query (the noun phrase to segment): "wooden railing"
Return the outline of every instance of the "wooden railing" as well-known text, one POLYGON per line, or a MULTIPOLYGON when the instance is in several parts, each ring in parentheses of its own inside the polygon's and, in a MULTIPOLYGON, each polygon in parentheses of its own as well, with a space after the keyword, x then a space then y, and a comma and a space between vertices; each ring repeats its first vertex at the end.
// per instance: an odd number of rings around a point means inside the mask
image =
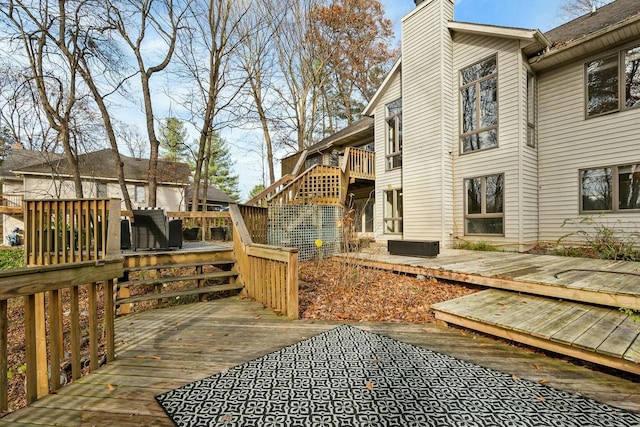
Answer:
POLYGON ((261 207, 267 207, 268 203, 268 200, 284 189, 289 183, 295 179, 295 175, 291 174, 288 174, 283 176, 273 184, 255 196, 246 203, 247 205, 261 207))
POLYGON ((308 169, 288 185, 284 189, 269 200, 269 203, 286 205, 295 204, 307 204, 311 203, 319 205, 338 205, 342 203, 346 190, 344 186, 341 171, 339 167, 323 165, 318 164, 308 169))
POLYGON ((229 208, 234 227, 234 251, 236 258, 236 265, 240 274, 238 280, 245 285, 243 292, 249 297, 269 307, 290 319, 298 319, 298 249, 274 247, 253 243, 241 215, 240 210, 235 204, 229 208))
POLYGON ((213 229, 222 227, 229 231, 229 236, 225 236, 225 238, 231 238, 230 234, 232 226, 229 214, 228 212, 211 212, 213 211, 204 212, 200 211, 196 212, 187 212, 171 211, 167 213, 167 217, 171 219, 181 219, 183 230, 190 228, 200 230, 199 238, 201 241, 210 240, 214 240, 213 229))
POLYGON ((250 236, 254 243, 263 244, 267 243, 268 212, 267 207, 259 207, 244 205, 238 205, 241 214, 250 236))
MULTIPOLYGON (((113 362, 115 355, 115 282, 125 274, 125 262, 119 251, 120 200, 26 201, 25 217, 28 240, 25 248, 31 267, 0 272, 0 382, 0 413, 8 410, 8 372, 24 366, 24 378, 15 376, 13 380, 25 381, 27 405, 63 386, 61 364, 66 361, 71 368, 71 380, 78 379, 87 366, 93 371, 103 363, 113 362), (21 304, 24 311, 25 349, 24 365, 9 366, 8 354, 16 345, 16 341, 8 342, 8 331, 15 326, 15 321, 9 322, 9 311, 21 304), (87 293, 88 306, 81 306, 80 296, 87 293), (46 232, 58 238, 50 239, 43 237, 46 232), (56 232, 69 228, 68 235, 56 232), (88 327, 81 322, 81 318, 87 319, 88 327), (118 209, 110 210, 116 204, 118 209)), ((260 208, 231 205, 229 213, 214 213, 213 218, 224 218, 233 228, 233 255, 230 250, 198 259, 186 253, 153 254, 148 260, 142 253, 127 263, 127 271, 157 270, 159 265, 184 266, 225 265, 232 269, 224 273, 196 272, 195 281, 215 275, 226 275, 232 280, 226 287, 236 289, 243 284, 245 294, 290 319, 298 319, 298 250, 268 246, 254 242, 243 218, 243 213, 258 240, 266 237, 266 211, 260 208), (161 255, 168 259, 159 261, 161 255)), ((211 290, 199 285, 191 289, 173 292, 177 294, 200 294, 211 290)), ((182 218, 191 219, 190 215, 179 214, 182 218)), ((121 303, 135 302, 131 297, 121 303)), ((165 293, 154 298, 172 295, 165 293)))
POLYGON ((342 171, 347 174, 350 178, 354 178, 371 180, 375 180, 375 152, 349 147, 346 149, 342 167, 342 171))
POLYGON ((22 208, 23 194, 0 194, 0 206, 7 208, 22 208))
MULTIPOLYGON (((50 392, 54 392, 61 387, 61 364, 67 354, 70 363, 72 381, 81 377, 84 360, 92 371, 100 367, 100 349, 104 346, 104 362, 108 363, 114 360, 115 339, 114 334, 114 279, 123 275, 123 258, 116 257, 109 259, 0 271, 0 374, 0 413, 8 410, 8 372, 15 372, 17 367, 8 365, 9 345, 16 346, 15 342, 8 343, 8 329, 19 326, 9 323, 8 308, 19 304, 23 299, 25 342, 24 378, 26 382, 26 399, 28 405, 50 392), (79 297, 81 291, 88 293, 88 307, 81 307, 88 317, 88 333, 82 333, 79 297), (88 359, 83 358, 81 347, 88 335, 88 359), (68 329, 64 328, 63 324, 69 324, 68 329)), ((16 374, 14 380, 24 379, 16 374)))
POLYGON ((24 211, 25 247, 27 265, 47 265, 101 260, 110 255, 119 254, 120 246, 119 236, 120 200, 114 199, 48 200, 24 200, 24 211), (118 206, 111 211, 110 205, 118 206))

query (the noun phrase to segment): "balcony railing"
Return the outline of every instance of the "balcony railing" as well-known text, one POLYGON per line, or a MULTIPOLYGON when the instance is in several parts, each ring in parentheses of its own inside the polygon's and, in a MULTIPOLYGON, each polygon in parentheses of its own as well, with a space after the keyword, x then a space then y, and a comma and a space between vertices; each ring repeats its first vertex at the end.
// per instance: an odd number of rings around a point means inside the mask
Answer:
POLYGON ((363 179, 370 180, 375 180, 375 152, 350 147, 346 149, 342 167, 343 172, 348 174, 349 178, 363 179))

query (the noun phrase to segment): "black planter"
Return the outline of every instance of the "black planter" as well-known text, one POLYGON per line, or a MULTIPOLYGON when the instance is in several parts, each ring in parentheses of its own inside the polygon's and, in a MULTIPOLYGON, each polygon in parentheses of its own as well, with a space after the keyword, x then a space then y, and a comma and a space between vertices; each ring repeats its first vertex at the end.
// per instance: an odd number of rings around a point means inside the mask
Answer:
POLYGON ((193 241, 198 240, 198 234, 201 228, 197 227, 190 227, 188 228, 184 228, 182 232, 184 240, 189 241, 193 241))
POLYGON ((439 253, 439 241, 423 241, 401 240, 388 240, 388 252, 393 255, 399 255, 417 257, 436 257, 439 253))
POLYGON ((214 227, 210 229, 211 235, 211 239, 213 240, 217 240, 222 241, 226 240, 227 228, 225 227, 214 227))

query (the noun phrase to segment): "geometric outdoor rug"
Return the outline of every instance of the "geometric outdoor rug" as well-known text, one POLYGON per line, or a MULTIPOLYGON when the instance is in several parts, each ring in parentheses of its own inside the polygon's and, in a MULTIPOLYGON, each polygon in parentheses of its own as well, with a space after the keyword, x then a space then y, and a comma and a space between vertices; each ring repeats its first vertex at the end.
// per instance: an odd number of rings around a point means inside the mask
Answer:
POLYGON ((349 326, 340 326, 219 374, 189 384, 155 397, 177 426, 412 426, 560 426, 565 427, 640 426, 640 414, 630 413, 575 394, 555 389, 428 350, 349 326))

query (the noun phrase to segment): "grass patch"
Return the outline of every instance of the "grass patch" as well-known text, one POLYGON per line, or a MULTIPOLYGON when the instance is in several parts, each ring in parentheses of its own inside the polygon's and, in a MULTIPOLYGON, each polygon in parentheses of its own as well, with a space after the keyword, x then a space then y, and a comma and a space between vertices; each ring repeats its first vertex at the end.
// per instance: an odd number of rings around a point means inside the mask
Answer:
POLYGON ((24 250, 21 248, 0 248, 0 270, 5 270, 22 268, 26 267, 24 250))
POLYGON ((478 251, 501 252, 504 251, 497 246, 487 242, 481 241, 475 242, 463 240, 457 240, 454 245, 455 250, 456 249, 471 250, 478 251))

